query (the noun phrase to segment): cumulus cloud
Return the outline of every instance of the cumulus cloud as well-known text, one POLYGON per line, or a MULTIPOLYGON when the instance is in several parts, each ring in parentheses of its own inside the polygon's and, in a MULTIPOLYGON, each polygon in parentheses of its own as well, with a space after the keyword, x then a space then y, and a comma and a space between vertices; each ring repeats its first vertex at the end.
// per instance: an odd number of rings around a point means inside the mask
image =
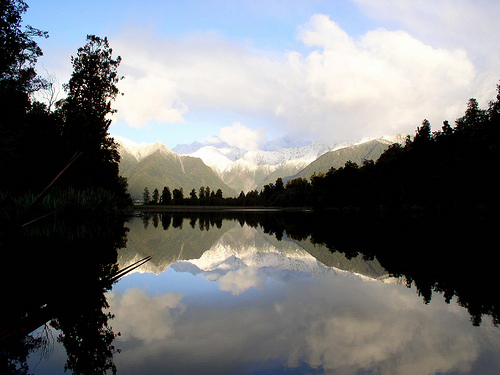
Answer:
POLYGON ((174 293, 161 294, 152 297, 147 295, 146 292, 140 289, 129 289, 122 295, 111 293, 107 296, 111 311, 116 316, 111 322, 112 327, 117 332, 121 332, 122 339, 139 339, 148 342, 152 342, 170 337, 173 333, 175 317, 185 309, 181 302, 182 294, 174 293))
POLYGON ((218 136, 206 138, 207 143, 214 143, 225 142, 230 146, 249 151, 257 149, 266 142, 266 134, 265 130, 261 129, 254 130, 247 127, 239 122, 235 122, 230 126, 224 127, 220 129, 218 136))
MULTIPOLYGON (((151 121, 174 124, 185 122, 188 113, 234 113, 237 122, 239 114, 265 121, 271 127, 298 136, 310 136, 334 141, 403 132, 412 133, 425 117, 439 128, 443 119, 452 121, 463 114, 467 100, 478 87, 480 74, 464 46, 439 48, 419 40, 407 31, 379 28, 353 38, 327 15, 317 14, 298 29, 298 40, 309 49, 307 53, 292 51, 272 52, 260 51, 247 44, 230 41, 215 33, 201 33, 177 39, 172 39, 147 36, 117 39, 115 50, 123 57, 122 72, 126 77, 121 83, 124 96, 117 101, 118 117, 133 126, 143 126, 151 121)), ((245 149, 256 148, 263 135, 236 122, 232 126, 223 128, 218 137, 229 143, 245 149)), ((497 81, 491 81, 490 86, 493 91, 497 81)))
POLYGON ((224 291, 228 291, 235 295, 239 295, 245 291, 252 288, 257 288, 262 289, 265 287, 265 283, 266 275, 259 273, 258 269, 254 267, 243 267, 233 271, 230 271, 218 279, 219 288, 224 291))
POLYGON ((317 49, 305 56, 295 53, 289 53, 289 64, 294 67, 296 77, 291 80, 288 102, 280 110, 282 115, 289 118, 290 123, 298 127, 308 123, 312 132, 329 137, 353 137, 381 135, 380 132, 407 132, 414 129, 425 117, 440 122, 451 116, 458 116, 465 92, 472 82, 475 74, 474 67, 463 50, 446 50, 433 48, 417 40, 404 31, 392 31, 381 29, 371 31, 356 40, 351 37, 326 15, 316 15, 300 31, 299 38, 307 45, 317 49), (302 99, 303 106, 292 105, 302 99))
POLYGON ((138 126, 145 126, 150 120, 173 124, 183 122, 186 111, 226 111, 261 112, 266 110, 275 90, 269 90, 280 74, 279 62, 275 62, 252 52, 251 48, 231 43, 215 33, 206 33, 191 35, 178 39, 161 38, 137 32, 141 36, 117 38, 115 50, 122 56, 121 73, 126 77, 121 84, 121 89, 125 95, 117 100, 118 118, 138 126))
POLYGON ((134 303, 117 303, 112 298, 111 309, 118 319, 126 320, 134 333, 121 332, 129 339, 126 344, 127 354, 116 357, 118 368, 135 373, 133 365, 147 361, 153 368, 167 368, 176 373, 195 373, 201 364, 212 363, 210 373, 236 372, 246 365, 252 366, 272 360, 283 361, 293 368, 306 364, 312 368, 321 368, 327 373, 355 374, 371 369, 383 374, 412 374, 469 371, 481 355, 481 338, 492 341, 487 345, 498 345, 499 339, 494 326, 472 327, 466 311, 454 303, 447 305, 443 298, 435 297, 430 305, 425 305, 415 291, 400 285, 391 285, 354 278, 341 278, 334 275, 317 279, 300 279, 289 281, 284 288, 264 290, 258 304, 252 299, 219 300, 220 296, 212 295, 209 302, 202 299, 191 300, 188 312, 168 321, 169 330, 164 333, 165 316, 171 316, 173 307, 179 305, 176 298, 160 309, 158 297, 136 292, 132 293, 134 303), (138 314, 123 316, 123 311, 131 307, 138 314), (139 324, 157 328, 145 331, 139 324))
POLYGON ((496 39, 491 36, 499 34, 500 28, 497 16, 500 12, 500 1, 482 0, 477 1, 465 0, 456 1, 450 0, 445 0, 437 2, 430 0, 415 1, 405 0, 393 2, 388 6, 387 2, 380 0, 354 0, 359 6, 361 10, 370 16, 383 22, 389 21, 406 30, 419 39, 433 46, 450 49, 459 48, 467 51, 470 58, 474 63, 478 71, 477 81, 470 88, 470 94, 486 105, 495 95, 495 85, 498 81, 500 74, 500 52, 497 47, 496 39))

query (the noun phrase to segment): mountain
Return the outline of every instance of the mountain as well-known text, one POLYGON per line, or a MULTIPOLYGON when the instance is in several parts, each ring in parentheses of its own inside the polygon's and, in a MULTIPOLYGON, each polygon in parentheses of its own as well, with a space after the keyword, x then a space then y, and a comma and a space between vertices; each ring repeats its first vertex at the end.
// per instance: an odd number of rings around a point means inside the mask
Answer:
POLYGON ((326 173, 331 168, 339 168, 344 166, 347 161, 351 161, 361 166, 365 160, 372 160, 376 161, 380 156, 391 144, 398 143, 404 144, 407 135, 401 134, 396 135, 383 137, 359 142, 351 146, 330 151, 320 156, 306 167, 296 174, 283 180, 285 181, 299 177, 309 179, 314 174, 326 173))
POLYGON ((387 149, 389 145, 396 142, 403 143, 407 135, 397 135, 365 140, 357 142, 349 142, 334 144, 328 144, 316 141, 304 146, 298 146, 285 148, 278 146, 274 149, 245 151, 231 147, 226 144, 208 145, 203 145, 197 142, 191 146, 184 145, 175 149, 180 150, 194 150, 189 156, 201 158, 205 164, 212 168, 223 181, 237 192, 241 191, 246 192, 253 190, 261 190, 264 185, 275 182, 277 178, 282 178, 285 182, 295 177, 303 177, 308 179, 315 173, 325 173, 332 167, 337 168, 342 166, 349 160, 361 165, 366 159, 375 160, 387 149))
POLYGON ((212 279, 219 279, 230 272, 237 272, 248 267, 251 267, 287 277, 292 276, 287 271, 307 273, 315 277, 330 273, 337 273, 345 276, 352 274, 373 279, 384 277, 388 273, 377 260, 364 260, 362 255, 349 260, 345 255, 337 252, 333 253, 324 246, 314 245, 308 240, 298 242, 284 236, 279 242, 274 235, 266 234, 257 229, 245 226, 236 226, 227 231, 205 252, 199 258, 179 261, 171 266, 177 271, 205 274, 212 279))
POLYGON ((192 219, 165 215, 150 220, 135 218, 126 225, 130 228, 126 247, 119 250, 118 264, 123 268, 150 254, 153 258, 139 268, 138 272, 153 272, 158 274, 170 267, 179 272, 203 273, 207 277, 215 281, 231 272, 241 272, 243 277, 252 276, 243 271, 249 267, 262 270, 267 273, 272 272, 277 276, 290 277, 290 272, 301 272, 316 276, 334 272, 345 275, 352 273, 370 278, 379 278, 388 274, 376 260, 367 261, 360 256, 349 260, 343 253, 332 252, 325 247, 306 240, 298 242, 285 236, 279 241, 274 235, 266 234, 262 230, 241 224, 234 220, 225 220, 221 227, 211 225, 209 229, 200 230, 198 223, 192 219))
POLYGON ((340 168, 349 160, 361 165, 364 160, 375 160, 394 142, 404 143, 407 135, 400 134, 373 139, 335 144, 328 144, 316 141, 309 144, 285 148, 281 144, 293 144, 284 142, 270 143, 266 145, 267 150, 242 150, 222 142, 207 144, 196 142, 190 145, 180 145, 175 147, 176 153, 160 142, 152 144, 138 144, 120 137, 114 137, 119 144, 122 158, 120 164, 120 173, 128 179, 130 191, 134 199, 141 199, 145 186, 151 191, 156 188, 160 190, 167 185, 171 190, 182 187, 186 197, 193 188, 197 190, 202 186, 208 186, 213 190, 221 189, 225 197, 236 196, 242 191, 261 190, 265 184, 273 183, 280 177, 285 182, 293 178, 300 177, 308 179, 315 173, 326 173, 331 167, 340 168))
POLYGON ((129 186, 129 191, 134 199, 141 199, 145 186, 152 192, 156 187, 161 192, 166 185, 171 190, 182 187, 186 197, 193 188, 197 191, 202 186, 208 186, 213 190, 221 189, 225 196, 235 196, 236 192, 223 182, 214 172, 211 168, 204 164, 201 159, 189 156, 181 156, 172 151, 166 146, 159 142, 152 144, 145 144, 139 145, 131 141, 118 137, 114 137, 118 144, 121 157, 120 166, 120 174, 127 178, 129 186))
POLYGON ((158 274, 164 271, 177 261, 182 260, 198 259, 217 242, 224 233, 240 224, 235 221, 226 223, 220 229, 216 226, 211 226, 210 230, 201 230, 198 225, 192 227, 186 219, 179 217, 173 218, 169 215, 157 215, 150 218, 134 218, 126 224, 130 230, 127 235, 127 243, 125 248, 118 249, 119 256, 118 261, 121 269, 147 256, 152 256, 151 260, 140 267, 139 272, 150 272, 158 274))
POLYGON ((276 178, 293 175, 297 173, 324 153, 340 145, 331 146, 317 141, 305 146, 298 146, 285 148, 281 146, 284 142, 279 142, 275 144, 270 143, 266 145, 267 150, 256 150, 246 151, 231 147, 226 144, 206 145, 201 148, 199 142, 192 146, 186 145, 174 148, 179 151, 186 150, 196 150, 185 156, 200 157, 205 164, 212 168, 224 182, 237 192, 245 192, 261 188, 265 183, 275 182, 276 178))

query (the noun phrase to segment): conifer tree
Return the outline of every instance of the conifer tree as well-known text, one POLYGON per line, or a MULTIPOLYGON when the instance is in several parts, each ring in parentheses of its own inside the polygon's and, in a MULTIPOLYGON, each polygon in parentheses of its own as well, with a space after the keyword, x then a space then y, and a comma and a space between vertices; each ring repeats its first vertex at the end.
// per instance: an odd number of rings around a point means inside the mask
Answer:
POLYGON ((168 187, 164 187, 161 195, 160 202, 160 203, 164 205, 168 205, 170 204, 172 199, 172 195, 169 188, 168 187))
POLYGON ((144 188, 143 197, 143 204, 145 204, 145 205, 150 203, 151 199, 150 193, 148 188, 146 187, 144 188))
POLYGON ((117 149, 117 145, 109 135, 108 130, 111 123, 110 115, 116 112, 110 105, 119 93, 117 84, 122 77, 116 73, 122 58, 112 58, 113 52, 106 37, 102 38, 94 35, 88 35, 86 44, 77 50, 77 55, 71 57, 73 72, 69 82, 63 86, 68 94, 66 99, 59 102, 59 109, 64 121, 62 134, 67 143, 67 158, 76 153, 83 153, 78 162, 78 167, 74 168, 69 178, 69 184, 79 187, 100 187, 119 194, 125 194, 126 184, 124 180, 119 177, 118 164, 120 157, 117 149))
POLYGON ((159 202, 160 195, 159 194, 159 190, 156 188, 155 188, 152 195, 152 203, 154 204, 158 204, 159 202))

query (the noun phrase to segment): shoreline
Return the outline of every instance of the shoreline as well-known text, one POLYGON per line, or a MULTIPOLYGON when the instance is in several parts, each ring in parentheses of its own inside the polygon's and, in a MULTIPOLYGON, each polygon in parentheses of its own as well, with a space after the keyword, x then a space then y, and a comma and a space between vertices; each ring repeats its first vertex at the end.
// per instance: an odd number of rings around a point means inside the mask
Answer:
POLYGON ((300 207, 290 208, 273 207, 257 206, 253 207, 221 206, 197 206, 181 205, 173 206, 151 205, 136 205, 128 207, 128 210, 134 212, 185 212, 278 212, 283 211, 306 212, 312 212, 313 210, 309 208, 300 207))

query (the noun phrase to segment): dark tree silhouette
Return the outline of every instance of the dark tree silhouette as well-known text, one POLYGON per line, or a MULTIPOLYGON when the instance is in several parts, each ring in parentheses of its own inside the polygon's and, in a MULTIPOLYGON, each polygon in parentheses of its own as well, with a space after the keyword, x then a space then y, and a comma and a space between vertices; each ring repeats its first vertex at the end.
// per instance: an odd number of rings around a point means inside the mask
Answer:
POLYGON ((163 205, 168 205, 171 203, 172 197, 170 190, 168 187, 164 187, 161 194, 160 203, 163 205))
POLYGON ((159 190, 156 188, 155 188, 152 195, 152 201, 150 201, 154 204, 158 204, 159 202, 160 197, 159 190))
POLYGON ((68 94, 64 100, 59 102, 59 111, 64 120, 62 132, 63 137, 67 143, 67 157, 78 152, 83 153, 78 162, 78 167, 71 170, 67 179, 69 184, 75 186, 86 186, 101 187, 121 195, 125 195, 126 183, 119 175, 118 164, 120 157, 117 149, 117 145, 109 135, 108 130, 111 123, 110 115, 116 112, 110 105, 119 93, 116 85, 122 77, 118 75, 117 69, 121 61, 120 56, 113 60, 112 53, 107 37, 101 38, 94 35, 88 35, 86 44, 77 50, 77 55, 72 57, 73 73, 68 83, 63 86, 68 94))
POLYGON ((151 200, 151 196, 148 187, 145 187, 143 193, 143 204, 149 204, 151 200))

